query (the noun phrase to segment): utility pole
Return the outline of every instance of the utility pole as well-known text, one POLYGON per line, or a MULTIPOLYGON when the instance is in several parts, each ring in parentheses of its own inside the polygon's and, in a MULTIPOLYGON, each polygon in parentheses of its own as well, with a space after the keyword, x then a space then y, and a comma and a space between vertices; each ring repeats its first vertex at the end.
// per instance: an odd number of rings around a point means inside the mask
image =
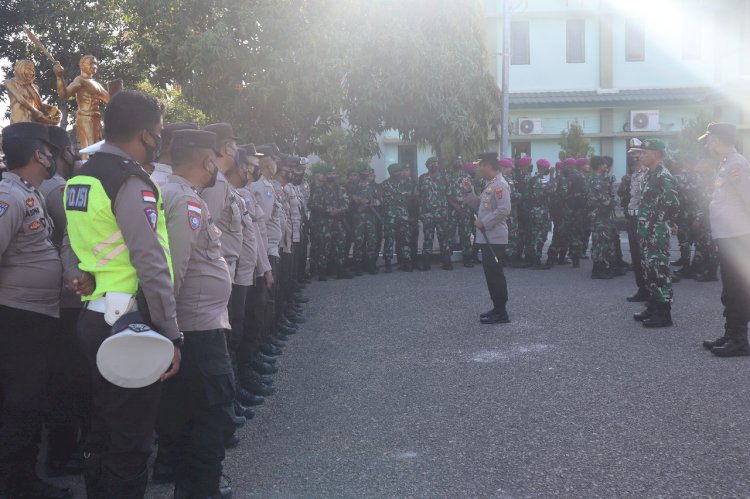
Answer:
POLYGON ((511 0, 503 0, 503 33, 502 56, 502 80, 501 84, 502 100, 501 129, 501 148, 500 153, 501 157, 511 157, 511 152, 509 142, 509 80, 510 58, 510 36, 511 22, 510 18, 511 4, 511 0))

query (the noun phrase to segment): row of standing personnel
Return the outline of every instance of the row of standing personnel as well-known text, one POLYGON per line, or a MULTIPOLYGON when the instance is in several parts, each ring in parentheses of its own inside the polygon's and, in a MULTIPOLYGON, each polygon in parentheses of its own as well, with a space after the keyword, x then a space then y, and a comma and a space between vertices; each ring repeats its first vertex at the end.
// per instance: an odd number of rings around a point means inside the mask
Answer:
POLYGON ((5 326, 0 341, 0 497, 70 497, 72 493, 37 477, 36 465, 43 425, 48 433, 46 470, 50 476, 83 472, 88 498, 144 497, 148 481, 148 464, 156 433, 159 445, 153 479, 175 482, 175 498, 231 497, 231 488, 220 484, 225 448, 237 445, 236 429, 254 415, 248 405, 258 405, 271 393, 276 358, 302 321, 305 252, 307 191, 303 181, 305 166, 300 158, 282 154, 274 144, 239 146, 231 125, 222 122, 199 129, 189 122, 163 126, 163 108, 156 99, 139 92, 121 91, 110 101, 104 113, 106 142, 80 167, 64 130, 35 123, 17 123, 3 129, 3 147, 8 169, 0 183, 0 318, 5 326), (119 318, 134 313, 175 344, 172 364, 157 382, 141 388, 123 388, 105 379, 97 367, 97 352, 119 318))

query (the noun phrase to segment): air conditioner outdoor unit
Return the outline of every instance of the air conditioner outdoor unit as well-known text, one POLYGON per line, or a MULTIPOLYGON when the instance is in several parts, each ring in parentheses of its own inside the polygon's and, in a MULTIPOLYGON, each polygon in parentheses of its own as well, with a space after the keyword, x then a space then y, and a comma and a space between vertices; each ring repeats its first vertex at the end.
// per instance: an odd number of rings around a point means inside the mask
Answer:
POLYGON ((660 131, 659 110, 645 110, 643 111, 631 111, 630 116, 630 128, 632 132, 641 131, 660 131))
POLYGON ((543 133, 542 124, 542 120, 537 118, 520 118, 519 117, 517 127, 519 135, 526 135, 541 134, 543 133))

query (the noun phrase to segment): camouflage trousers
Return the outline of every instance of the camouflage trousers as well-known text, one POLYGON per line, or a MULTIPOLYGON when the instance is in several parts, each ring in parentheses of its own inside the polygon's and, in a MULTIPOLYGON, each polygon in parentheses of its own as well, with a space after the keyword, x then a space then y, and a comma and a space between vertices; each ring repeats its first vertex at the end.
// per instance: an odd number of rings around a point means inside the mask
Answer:
POLYGON ((567 229, 566 238, 569 244, 570 254, 572 258, 579 257, 582 253, 584 247, 583 240, 585 234, 588 234, 587 229, 589 222, 588 217, 585 213, 571 212, 570 213, 567 220, 565 220, 564 225, 567 229))
POLYGON ((452 251, 453 241, 453 236, 451 233, 451 226, 449 222, 445 220, 428 220, 422 220, 423 226, 423 236, 424 234, 422 253, 428 255, 433 253, 435 232, 437 232, 440 254, 445 255, 450 255, 452 251))
POLYGON ((642 272, 644 282, 649 290, 651 302, 671 303, 673 298, 670 264, 670 228, 666 222, 658 222, 652 227, 648 227, 646 221, 639 219, 637 227, 641 254, 642 272))
POLYGON ((715 268, 718 264, 718 254, 716 245, 712 238, 710 226, 700 228, 694 232, 695 236, 695 253, 692 264, 693 268, 703 271, 715 268))
POLYGON ((542 254, 544 245, 547 239, 550 223, 549 218, 545 215, 539 215, 532 212, 528 224, 529 233, 526 239, 526 246, 524 252, 527 257, 531 259, 532 263, 537 263, 541 262, 542 254))
POLYGON ((344 250, 346 243, 346 228, 342 221, 330 218, 325 218, 318 227, 317 234, 314 238, 317 242, 317 260, 316 267, 319 273, 325 272, 330 265, 340 270, 345 258, 344 250))
POLYGON ((472 237, 474 234, 474 213, 468 210, 462 214, 458 213, 453 213, 450 220, 451 226, 450 231, 453 236, 457 233, 459 242, 461 246, 462 256, 465 261, 472 257, 472 237))
POLYGON ((311 221, 308 226, 309 236, 309 251, 310 273, 317 273, 319 269, 318 269, 320 250, 320 232, 321 224, 317 221, 311 221))
POLYGON ((549 258, 556 258, 567 251, 567 243, 565 240, 565 231, 563 216, 556 215, 553 219, 553 224, 552 239, 547 253, 549 258))
POLYGON ((593 262, 608 265, 612 265, 615 260, 615 243, 613 237, 616 232, 613 221, 608 219, 603 220, 593 220, 591 224, 592 243, 591 244, 591 255, 593 262))
POLYGON ((523 249, 520 247, 518 217, 516 213, 512 213, 507 219, 508 235, 508 242, 506 246, 505 253, 506 257, 519 257, 523 249))
POLYGON ((379 252, 378 223, 378 221, 372 213, 360 212, 354 215, 353 220, 354 242, 354 260, 358 262, 363 262, 367 258, 371 258, 379 252))
POLYGON ((681 215, 678 220, 678 233, 677 235, 679 244, 680 254, 682 256, 686 256, 689 260, 691 252, 691 248, 696 239, 694 230, 692 224, 694 217, 687 215, 681 215))
POLYGON ((395 253, 399 262, 411 261, 410 229, 408 220, 398 219, 386 219, 384 223, 384 240, 383 257, 385 261, 392 261, 394 254, 394 243, 395 245, 395 253))

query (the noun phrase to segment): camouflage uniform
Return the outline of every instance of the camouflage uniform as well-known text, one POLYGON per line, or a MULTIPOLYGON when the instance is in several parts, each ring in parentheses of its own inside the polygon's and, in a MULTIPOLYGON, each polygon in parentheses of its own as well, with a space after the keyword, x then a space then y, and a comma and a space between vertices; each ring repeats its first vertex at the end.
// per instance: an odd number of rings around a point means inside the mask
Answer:
POLYGON ((537 174, 530 178, 526 191, 526 198, 525 203, 528 209, 528 220, 529 234, 527 241, 525 253, 534 265, 541 265, 541 260, 543 248, 547 239, 550 223, 550 212, 549 208, 550 200, 555 185, 548 180, 547 176, 537 174))
POLYGON ((698 178, 695 172, 688 170, 684 170, 679 174, 674 176, 680 204, 680 210, 677 218, 678 232, 678 237, 680 252, 680 260, 686 268, 689 264, 691 259, 691 248, 695 240, 695 236, 693 228, 693 222, 696 217, 696 199, 698 188, 698 178))
POLYGON ((563 225, 566 231, 565 239, 569 244, 571 258, 575 267, 581 254, 583 247, 583 238, 588 223, 587 208, 588 188, 586 179, 583 174, 574 170, 568 176, 568 190, 565 202, 565 210, 563 216, 563 225))
POLYGON ((453 238, 450 232, 450 225, 448 219, 448 211, 449 207, 447 199, 448 191, 448 182, 445 175, 439 173, 434 175, 426 173, 419 176, 418 191, 420 202, 420 218, 423 224, 423 233, 424 237, 423 252, 426 258, 433 252, 435 230, 438 234, 440 251, 443 256, 449 256, 452 250, 453 238))
POLYGON ((655 170, 646 173, 641 194, 641 202, 638 209, 638 232, 642 255, 643 275, 651 296, 649 302, 659 304, 668 304, 672 302, 673 294, 669 261, 671 236, 670 225, 676 218, 679 208, 679 201, 674 178, 663 165, 659 165, 655 170))
POLYGON ((384 242, 383 257, 386 262, 393 260, 395 242, 397 259, 401 265, 412 260, 410 244, 408 202, 413 192, 412 180, 390 177, 381 185, 385 215, 384 220, 384 242))
POLYGON ((520 169, 514 174, 517 193, 518 204, 517 213, 517 231, 518 235, 517 252, 518 257, 530 258, 528 252, 529 246, 532 242, 531 234, 532 230, 531 223, 531 206, 528 199, 528 188, 532 177, 531 173, 520 169))
POLYGON ((712 238, 709 211, 709 206, 711 202, 714 186, 716 174, 713 170, 708 172, 697 175, 698 185, 695 200, 695 230, 694 234, 695 242, 695 255, 691 266, 695 272, 701 272, 708 273, 714 276, 718 265, 718 256, 715 243, 712 238))
POLYGON ((615 253, 613 233, 616 233, 613 208, 615 203, 611 190, 610 178, 598 175, 592 175, 590 181, 589 210, 592 233, 592 259, 596 270, 604 270, 612 265, 615 259, 615 253))
MULTIPOLYGON (((325 272, 325 269, 319 269, 318 265, 321 260, 321 253, 322 239, 320 236, 325 215, 319 211, 314 211, 310 210, 309 219, 307 224, 309 236, 309 253, 310 269, 311 273, 325 272)), ((308 208, 310 206, 309 202, 313 197, 313 193, 321 188, 320 184, 314 180, 309 186, 308 208)))
POLYGON ((519 259, 522 251, 519 233, 519 206, 521 199, 521 194, 516 183, 513 175, 509 175, 505 178, 509 185, 511 200, 511 213, 507 219, 508 233, 508 242, 506 248, 506 255, 508 258, 519 259))
POLYGON ((331 264, 338 272, 342 269, 345 257, 343 250, 346 240, 347 229, 344 221, 349 201, 345 189, 337 184, 331 185, 327 183, 313 186, 310 198, 310 209, 314 219, 317 223, 318 228, 316 238, 318 246, 316 267, 322 275, 331 264), (333 209, 343 210, 338 216, 334 218, 329 212, 333 209))
POLYGON ((354 209, 353 220, 354 242, 354 259, 356 263, 360 264, 369 271, 373 272, 379 251, 378 226, 379 221, 374 211, 378 209, 381 203, 379 186, 373 182, 367 181, 351 188, 348 195, 354 201, 353 197, 362 198, 367 203, 363 205, 353 202, 354 209))
MULTIPOLYGON (((458 232, 458 237, 461 247, 463 263, 471 262, 472 250, 472 237, 474 228, 474 221, 473 212, 465 206, 463 212, 456 211, 451 206, 449 215, 450 225, 450 233, 452 237, 458 232)), ((463 183, 466 178, 474 184, 474 178, 471 174, 464 172, 455 172, 448 175, 449 183, 449 196, 459 202, 463 196, 463 183)))
POLYGON ((569 221, 569 217, 565 216, 566 210, 566 201, 569 189, 569 181, 567 173, 558 173, 554 180, 554 191, 551 196, 550 205, 550 213, 553 224, 553 231, 552 240, 548 249, 548 264, 555 260, 561 264, 565 257, 569 244, 567 236, 568 230, 565 224, 569 221))

